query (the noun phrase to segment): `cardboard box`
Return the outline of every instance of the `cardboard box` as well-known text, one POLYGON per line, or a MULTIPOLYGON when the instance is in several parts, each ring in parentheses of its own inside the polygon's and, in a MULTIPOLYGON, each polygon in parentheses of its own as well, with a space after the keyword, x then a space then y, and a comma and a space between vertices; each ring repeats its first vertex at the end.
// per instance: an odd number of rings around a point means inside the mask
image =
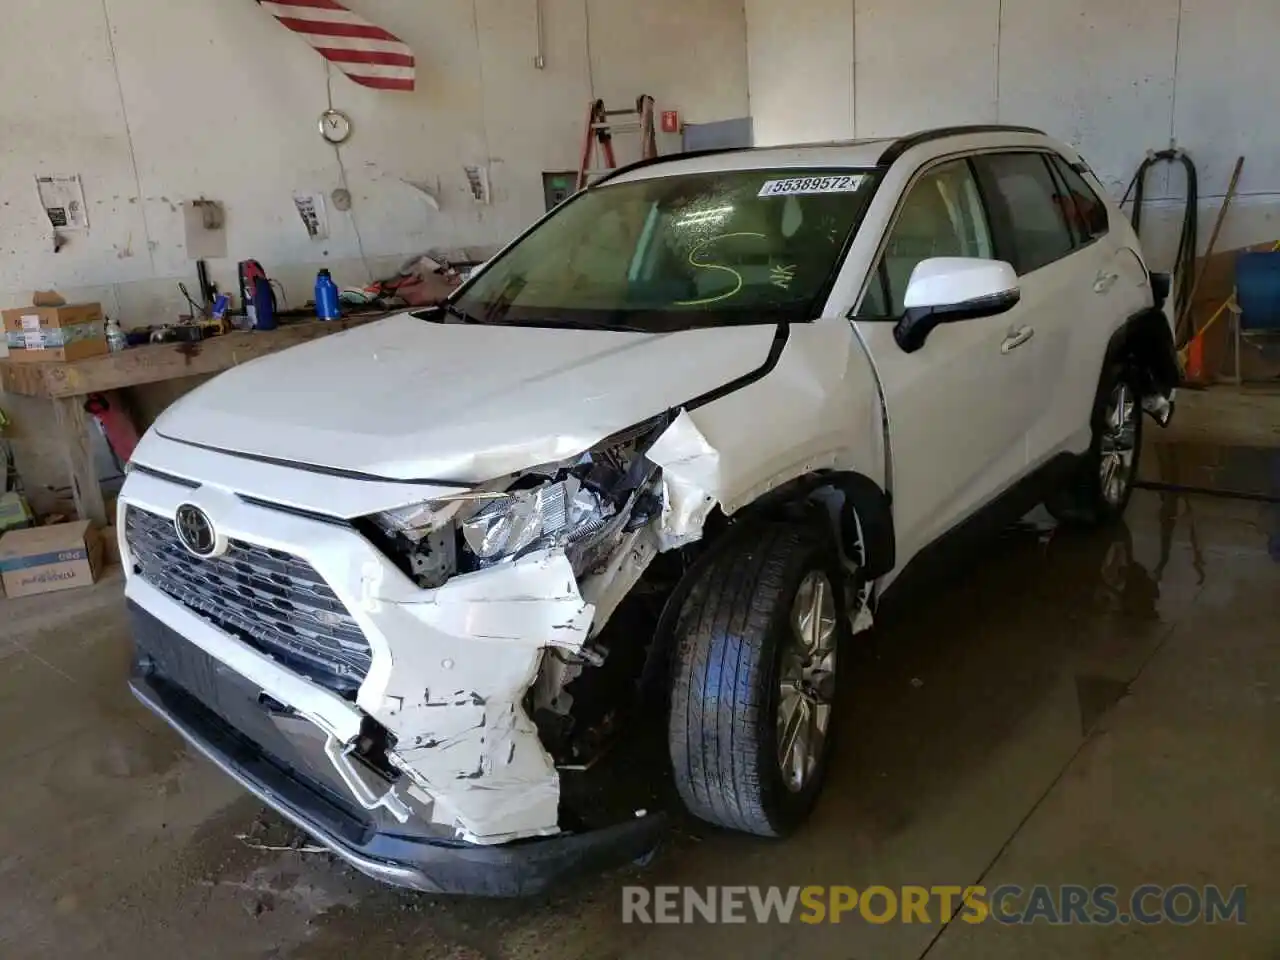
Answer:
POLYGON ((101 569, 103 556, 102 544, 97 532, 87 520, 69 523, 11 531, 0 537, 0 573, 6 593, 10 598, 53 592, 94 583, 101 569))
POLYGON ((122 562, 118 537, 118 528, 112 525, 102 528, 99 532, 99 536, 102 542, 103 550, 103 566, 117 565, 122 562))
POLYGON ((44 292, 35 294, 32 306, 3 310, 5 337, 11 362, 43 362, 77 360, 106 354, 109 350, 105 335, 105 321, 101 305, 97 303, 68 304, 56 293, 44 292))

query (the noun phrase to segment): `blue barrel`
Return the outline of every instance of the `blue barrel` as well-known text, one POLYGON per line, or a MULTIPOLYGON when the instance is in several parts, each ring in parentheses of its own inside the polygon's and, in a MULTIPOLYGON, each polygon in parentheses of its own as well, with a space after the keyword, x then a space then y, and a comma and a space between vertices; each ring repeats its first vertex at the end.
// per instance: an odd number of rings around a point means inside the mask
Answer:
POLYGON ((1239 256, 1236 263, 1237 300, 1241 310, 1241 330, 1246 331, 1280 331, 1280 252, 1246 252, 1239 256))

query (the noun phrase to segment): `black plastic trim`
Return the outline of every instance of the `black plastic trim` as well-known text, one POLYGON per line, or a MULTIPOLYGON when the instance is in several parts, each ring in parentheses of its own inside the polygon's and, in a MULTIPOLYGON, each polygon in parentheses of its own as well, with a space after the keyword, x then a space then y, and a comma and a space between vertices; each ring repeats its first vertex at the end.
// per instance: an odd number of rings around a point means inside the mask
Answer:
POLYGON ((777 365, 788 341, 790 327, 789 323, 779 323, 776 328, 775 335, 766 358, 759 367, 693 399, 681 405, 686 410, 692 410, 717 400, 753 384, 769 374, 777 365))
POLYGON ((190 489, 197 489, 202 486, 200 482, 170 474, 136 462, 130 462, 129 471, 145 474, 164 481, 190 489))
POLYGON ((733 515, 735 526, 748 520, 775 515, 780 509, 806 498, 815 490, 830 487, 842 491, 846 497, 845 511, 841 517, 841 534, 846 552, 858 538, 851 514, 856 514, 866 558, 862 573, 871 580, 892 572, 896 564, 896 538, 893 519, 891 498, 876 482, 862 474, 850 471, 826 471, 801 476, 771 491, 733 515))
POLYGON ((1172 288, 1172 275, 1166 272, 1148 272, 1149 281, 1151 285, 1154 299, 1153 308, 1162 311, 1170 295, 1172 288))
MULTIPOLYGON (((348 520, 330 515, 238 493, 236 495, 243 503, 337 526, 348 527, 352 526, 348 520)), ((202 486, 200 482, 166 473, 136 462, 130 466, 130 471, 144 474, 189 489, 198 489, 202 486)))
POLYGON ((930 333, 938 326, 944 323, 960 322, 997 315, 1011 310, 1020 302, 1021 294, 1019 288, 974 298, 957 304, 932 307, 909 307, 892 331, 896 343, 905 353, 912 353, 922 349, 930 333))
MULTIPOLYGON (((896 538, 891 497, 878 484, 861 474, 848 473, 838 475, 835 485, 844 491, 861 527, 863 544, 866 556, 863 574, 869 579, 876 579, 891 572, 896 566, 896 538)), ((850 531, 844 530, 846 540, 852 539, 850 531)), ((846 513, 842 523, 852 518, 846 513)))
POLYGON ((344 528, 352 528, 352 521, 331 515, 238 493, 236 497, 243 502, 250 505, 344 528))
POLYGON ((917 146, 937 140, 957 136, 986 133, 1024 133, 1042 136, 1047 136, 1044 131, 1030 127, 1011 125, 989 124, 991 125, 962 125, 936 128, 916 133, 896 140, 882 153, 877 164, 883 168, 889 167, 907 151, 917 146))
POLYGON ((1172 334, 1163 310, 1151 307, 1131 315, 1112 335, 1107 346, 1103 370, 1113 361, 1125 361, 1145 376, 1141 388, 1144 397, 1153 393, 1169 396, 1182 378, 1172 334))

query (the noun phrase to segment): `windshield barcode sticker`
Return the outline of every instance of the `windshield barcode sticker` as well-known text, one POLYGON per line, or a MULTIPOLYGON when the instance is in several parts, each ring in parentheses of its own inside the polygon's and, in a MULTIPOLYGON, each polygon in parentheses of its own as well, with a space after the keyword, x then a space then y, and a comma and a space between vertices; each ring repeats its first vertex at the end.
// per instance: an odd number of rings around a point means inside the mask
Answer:
POLYGON ((853 192, 858 188, 864 177, 860 175, 845 175, 817 177, 782 179, 765 181, 758 193, 758 197, 810 194, 853 192))

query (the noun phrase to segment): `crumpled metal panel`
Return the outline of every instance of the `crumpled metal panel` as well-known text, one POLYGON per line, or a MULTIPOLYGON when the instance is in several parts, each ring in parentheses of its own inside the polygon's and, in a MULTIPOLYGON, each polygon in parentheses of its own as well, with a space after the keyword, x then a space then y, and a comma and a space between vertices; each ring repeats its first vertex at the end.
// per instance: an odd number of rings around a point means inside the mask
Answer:
POLYGON ((126 537, 131 555, 143 579, 215 625, 332 690, 354 693, 368 672, 372 659, 370 644, 358 624, 325 581, 307 562, 291 554, 232 539, 226 555, 207 559, 194 556, 182 546, 170 519, 131 506, 126 512, 126 537))

